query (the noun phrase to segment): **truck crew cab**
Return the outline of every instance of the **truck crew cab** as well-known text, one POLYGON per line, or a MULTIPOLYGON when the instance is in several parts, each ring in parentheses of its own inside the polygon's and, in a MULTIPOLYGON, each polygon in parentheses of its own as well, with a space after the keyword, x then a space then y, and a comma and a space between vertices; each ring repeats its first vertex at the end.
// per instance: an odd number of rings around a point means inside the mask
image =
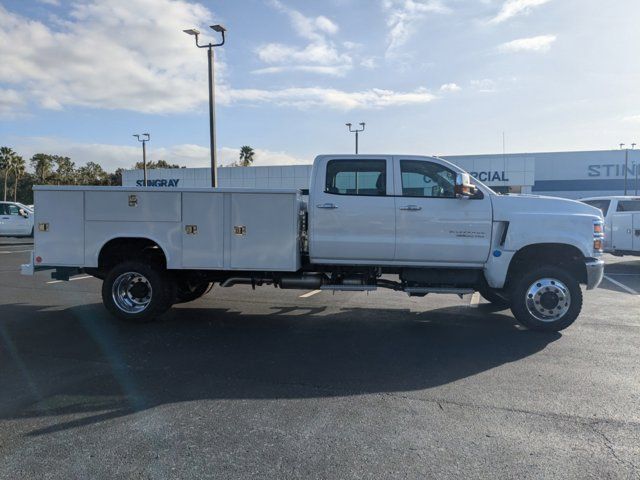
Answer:
POLYGON ((603 222, 600 210, 575 201, 531 196, 499 196, 480 182, 472 183, 468 174, 453 164, 436 157, 400 155, 321 155, 314 160, 307 203, 299 190, 130 188, 126 187, 35 187, 36 217, 35 246, 32 263, 23 266, 24 275, 43 268, 54 269, 53 278, 62 279, 83 271, 103 280, 102 296, 106 308, 118 318, 139 322, 152 320, 176 303, 191 301, 206 293, 213 283, 227 288, 237 284, 274 285, 279 288, 366 291, 388 288, 421 297, 431 293, 469 294, 478 291, 492 304, 511 309, 518 322, 531 329, 556 331, 567 327, 577 318, 582 306, 581 283, 589 290, 597 287, 603 276, 602 246, 603 222))

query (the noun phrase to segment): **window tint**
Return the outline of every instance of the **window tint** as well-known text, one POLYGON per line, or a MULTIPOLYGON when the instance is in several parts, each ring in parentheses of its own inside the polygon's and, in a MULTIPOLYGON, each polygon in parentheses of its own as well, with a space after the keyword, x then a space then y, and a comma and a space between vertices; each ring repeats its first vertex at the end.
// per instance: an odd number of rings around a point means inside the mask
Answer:
POLYGON ((0 215, 8 215, 8 211, 7 206, 6 204, 0 203, 0 215))
POLYGON ((593 200, 585 201, 584 203, 599 209, 602 211, 603 216, 606 216, 610 205, 610 200, 606 200, 602 199, 604 200, 593 200))
POLYGON ((618 202, 617 211, 620 212, 640 212, 640 200, 621 200, 618 202))
POLYGON ((328 193, 346 195, 355 195, 378 196, 386 195, 386 160, 357 160, 353 161, 339 160, 332 160, 327 163, 327 168, 325 192, 328 193))
POLYGON ((11 215, 19 215, 19 208, 17 205, 11 204, 9 204, 7 205, 8 209, 8 213, 11 215))
POLYGON ((400 163, 401 167, 402 189, 403 196, 416 197, 449 198, 455 198, 455 173, 444 166, 432 162, 409 160, 402 160, 400 163))

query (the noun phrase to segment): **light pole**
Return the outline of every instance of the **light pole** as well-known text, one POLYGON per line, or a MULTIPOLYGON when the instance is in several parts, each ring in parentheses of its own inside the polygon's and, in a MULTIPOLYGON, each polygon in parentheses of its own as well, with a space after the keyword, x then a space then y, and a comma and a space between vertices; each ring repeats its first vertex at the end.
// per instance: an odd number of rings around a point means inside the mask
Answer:
POLYGON ((348 123, 344 124, 348 127, 350 133, 355 133, 355 153, 358 154, 358 137, 359 133, 364 131, 365 129, 365 124, 366 123, 362 122, 359 124, 361 127, 359 130, 358 128, 352 129, 352 123, 348 123))
POLYGON ((142 143, 143 155, 143 186, 147 187, 147 177, 146 154, 146 142, 150 141, 150 133, 144 133, 142 134, 134 134, 133 136, 137 138, 138 141, 142 143))
POLYGON ((222 42, 215 44, 210 43, 202 45, 199 44, 198 39, 200 31, 196 29, 192 29, 182 30, 186 33, 195 37, 195 43, 198 48, 208 48, 208 68, 209 98, 210 141, 211 173, 211 184, 213 188, 217 187, 217 172, 216 149, 215 122, 215 88, 214 65, 214 47, 222 46, 225 42, 225 35, 226 29, 221 25, 216 24, 209 27, 222 35, 222 42))
MULTIPOLYGON (((626 196, 628 192, 627 186, 628 174, 628 166, 629 148, 625 148, 625 153, 624 176, 624 195, 626 196)), ((637 196, 638 188, 638 167, 637 162, 634 167, 635 181, 635 190, 637 196)), ((620 143, 620 150, 626 145, 624 143, 620 143)), ((632 143, 632 150, 635 150, 636 143, 632 143)))

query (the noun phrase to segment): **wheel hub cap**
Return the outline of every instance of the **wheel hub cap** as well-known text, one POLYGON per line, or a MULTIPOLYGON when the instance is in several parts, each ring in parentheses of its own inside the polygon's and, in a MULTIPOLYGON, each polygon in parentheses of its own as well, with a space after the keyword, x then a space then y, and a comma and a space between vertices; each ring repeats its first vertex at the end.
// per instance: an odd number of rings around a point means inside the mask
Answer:
POLYGON ((571 298, 569 290, 565 284, 558 280, 553 278, 545 278, 537 281, 532 284, 527 291, 526 296, 526 305, 529 312, 533 317, 540 321, 549 322, 558 320, 564 316, 570 308, 571 302, 571 298))
POLYGON ((113 284, 112 291, 112 297, 116 306, 124 312, 133 314, 142 312, 148 307, 151 302, 152 296, 152 288, 148 279, 142 275, 136 272, 126 272, 117 277, 113 284))

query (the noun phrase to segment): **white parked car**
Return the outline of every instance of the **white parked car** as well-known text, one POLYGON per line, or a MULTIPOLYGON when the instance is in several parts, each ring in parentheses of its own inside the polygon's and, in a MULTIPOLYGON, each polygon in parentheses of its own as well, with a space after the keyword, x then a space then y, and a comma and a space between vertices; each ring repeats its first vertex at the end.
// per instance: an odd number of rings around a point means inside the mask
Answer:
POLYGON ((0 236, 33 236, 34 219, 33 210, 22 204, 17 202, 0 202, 0 236))
POLYGON ((582 202, 600 209, 605 220, 605 228, 604 251, 618 256, 627 255, 640 255, 640 197, 626 196, 608 196, 606 197, 596 197, 581 199, 582 202))

